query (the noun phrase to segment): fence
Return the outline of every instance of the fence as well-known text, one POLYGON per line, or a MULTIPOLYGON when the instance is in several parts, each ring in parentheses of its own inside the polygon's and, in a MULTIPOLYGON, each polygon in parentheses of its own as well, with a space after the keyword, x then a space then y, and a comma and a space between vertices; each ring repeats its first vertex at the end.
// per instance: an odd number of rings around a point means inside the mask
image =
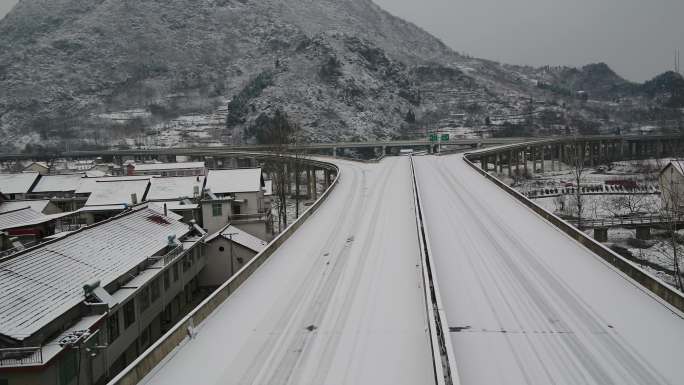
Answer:
POLYGON ((43 364, 42 347, 23 347, 21 348, 12 348, 0 349, 0 367, 7 366, 14 366, 43 364))

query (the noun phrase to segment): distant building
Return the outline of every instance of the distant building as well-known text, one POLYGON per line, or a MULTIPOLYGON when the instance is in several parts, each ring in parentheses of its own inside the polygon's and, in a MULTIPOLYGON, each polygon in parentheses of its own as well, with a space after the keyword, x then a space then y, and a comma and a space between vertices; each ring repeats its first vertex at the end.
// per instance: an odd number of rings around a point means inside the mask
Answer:
POLYGON ((220 285, 233 275, 265 248, 268 243, 234 226, 229 225, 206 238, 207 250, 207 268, 200 273, 200 284, 203 286, 215 287, 220 285))
POLYGON ((684 161, 671 161, 659 172, 659 182, 663 207, 670 209, 680 208, 684 207, 684 161))
POLYGON ((202 296, 199 290, 198 275, 206 264, 206 253, 203 241, 206 234, 197 226, 185 224, 143 205, 108 220, 13 255, 0 262, 0 304, 0 378, 7 384, 38 384, 45 385, 80 384, 84 385, 103 384, 129 364, 190 310, 202 296))
POLYGON ((139 164, 133 163, 126 164, 127 176, 152 175, 159 175, 164 177, 173 176, 201 176, 206 175, 206 168, 204 162, 185 162, 181 163, 141 163, 139 164))
POLYGON ((234 226, 239 228, 262 239, 272 239, 273 233, 272 218, 270 208, 270 199, 265 198, 265 184, 260 167, 250 169, 209 170, 204 193, 201 201, 202 219, 202 225, 211 234, 216 233, 230 223, 234 226))
POLYGON ((40 174, 41 175, 45 175, 49 174, 50 170, 50 167, 44 162, 33 162, 28 166, 24 168, 24 172, 36 172, 40 174))

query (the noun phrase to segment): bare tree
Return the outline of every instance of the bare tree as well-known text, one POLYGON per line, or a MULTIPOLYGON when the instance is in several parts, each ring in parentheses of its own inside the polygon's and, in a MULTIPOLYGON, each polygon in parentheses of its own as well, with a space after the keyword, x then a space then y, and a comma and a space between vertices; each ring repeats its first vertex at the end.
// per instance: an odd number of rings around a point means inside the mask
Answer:
POLYGON ((567 161, 571 171, 575 185, 574 194, 574 201, 577 211, 577 226, 580 230, 582 227, 582 222, 584 206, 584 198, 582 194, 582 184, 586 170, 585 161, 585 144, 575 140, 568 150, 567 153, 567 161))
POLYGON ((290 194, 292 179, 290 174, 296 173, 296 169, 299 165, 288 160, 291 155, 289 147, 295 140, 299 127, 295 124, 291 123, 286 113, 276 109, 274 116, 270 117, 263 115, 258 118, 255 124, 251 129, 257 131, 262 143, 271 144, 273 147, 274 159, 267 166, 268 171, 272 179, 272 187, 274 191, 275 199, 274 206, 276 210, 278 218, 278 231, 281 231, 288 226, 287 211, 288 195, 290 194))
POLYGON ((681 206, 684 202, 681 197, 684 192, 684 186, 681 185, 679 173, 683 170, 675 170, 675 167, 679 167, 678 163, 673 163, 673 167, 668 168, 662 177, 661 182, 662 206, 661 204, 660 215, 663 222, 666 226, 668 237, 672 251, 674 278, 675 283, 680 290, 684 289, 681 276, 679 259, 681 254, 680 246, 677 237, 677 226, 684 218, 681 206))
POLYGON ((648 195, 634 191, 630 191, 623 195, 605 200, 602 207, 611 214, 616 217, 627 215, 633 217, 649 212, 653 212, 652 201, 648 195))

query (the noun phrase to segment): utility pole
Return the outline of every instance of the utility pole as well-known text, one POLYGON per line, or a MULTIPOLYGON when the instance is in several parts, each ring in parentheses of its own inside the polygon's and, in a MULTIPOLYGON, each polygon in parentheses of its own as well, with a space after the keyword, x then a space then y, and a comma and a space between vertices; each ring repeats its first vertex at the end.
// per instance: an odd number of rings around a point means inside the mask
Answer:
POLYGON ((230 271, 229 280, 234 274, 234 268, 233 247, 233 241, 232 237, 238 234, 237 232, 234 232, 230 233, 222 234, 229 237, 230 247, 230 257, 229 255, 230 261, 230 271))

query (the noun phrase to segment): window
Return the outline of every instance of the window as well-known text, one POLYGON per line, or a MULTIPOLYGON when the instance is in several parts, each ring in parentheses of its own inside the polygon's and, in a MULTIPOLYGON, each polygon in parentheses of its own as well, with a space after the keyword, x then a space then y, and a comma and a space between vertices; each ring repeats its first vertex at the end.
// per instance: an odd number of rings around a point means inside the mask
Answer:
POLYGON ((108 334, 109 342, 110 344, 117 339, 120 333, 119 332, 119 315, 118 311, 112 314, 108 319, 107 323, 108 329, 108 334))
POLYGON ((232 207, 232 211, 233 215, 240 215, 241 213, 241 205, 239 204, 233 204, 232 207))
POLYGON ((128 328, 129 326, 135 322, 135 308, 134 304, 135 302, 134 298, 128 302, 124 305, 123 309, 124 319, 124 329, 128 328))
POLYGON ((179 263, 175 263, 172 267, 173 273, 173 278, 174 282, 178 281, 179 277, 179 263))
POLYGON ((170 280, 170 270, 168 269, 167 268, 164 272, 163 278, 164 282, 164 289, 166 292, 169 288, 171 283, 170 280))
POLYGON ((152 281, 151 285, 151 302, 155 302, 160 296, 160 281, 159 276, 152 281))
POLYGON ((213 203, 212 204, 212 216, 216 217, 217 216, 222 216, 222 208, 223 206, 221 202, 215 202, 213 203))
POLYGON ((145 286, 140 292, 139 297, 139 308, 140 313, 141 313, 146 310, 149 306, 150 302, 150 293, 149 286, 145 286))

